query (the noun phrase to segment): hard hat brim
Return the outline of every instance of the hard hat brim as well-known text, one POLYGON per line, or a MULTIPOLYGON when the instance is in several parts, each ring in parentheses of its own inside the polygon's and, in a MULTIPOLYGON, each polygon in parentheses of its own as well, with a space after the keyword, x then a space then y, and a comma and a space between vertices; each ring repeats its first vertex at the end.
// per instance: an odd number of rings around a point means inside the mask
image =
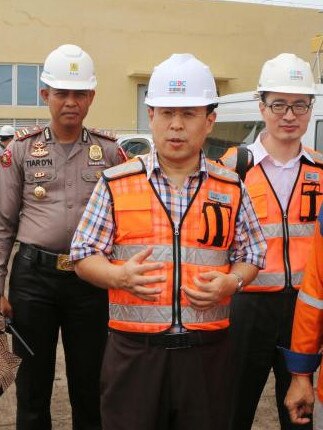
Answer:
POLYGON ((165 97, 145 98, 145 104, 149 106, 156 107, 192 107, 207 106, 213 104, 218 104, 218 98, 216 97, 209 99, 204 98, 200 97, 180 97, 165 97))
POLYGON ((93 90, 95 89, 97 85, 97 81, 96 80, 92 82, 84 81, 58 81, 52 82, 52 81, 45 78, 41 78, 41 81, 52 88, 65 90, 93 90))
POLYGON ((258 93, 264 92, 268 92, 283 93, 310 95, 315 95, 317 92, 315 88, 311 87, 300 87, 284 86, 278 87, 280 86, 270 87, 262 87, 258 86, 257 89, 258 93))

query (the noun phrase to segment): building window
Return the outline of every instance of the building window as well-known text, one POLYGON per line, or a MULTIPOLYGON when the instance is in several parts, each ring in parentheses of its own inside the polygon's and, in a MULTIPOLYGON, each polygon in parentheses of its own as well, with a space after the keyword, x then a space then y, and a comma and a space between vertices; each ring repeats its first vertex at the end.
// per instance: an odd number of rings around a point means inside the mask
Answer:
POLYGON ((0 128, 4 125, 12 125, 17 130, 24 128, 32 128, 38 125, 39 126, 44 126, 48 124, 49 123, 49 119, 31 119, 27 118, 25 119, 5 118, 1 118, 0 121, 0 128))
POLYGON ((15 64, 11 65, 7 64, 0 64, 0 105, 27 106, 45 106, 39 94, 41 86, 40 76, 43 69, 43 65, 35 65, 15 64))
POLYGON ((0 65, 0 104, 3 105, 11 105, 12 103, 12 66, 10 65, 0 65))

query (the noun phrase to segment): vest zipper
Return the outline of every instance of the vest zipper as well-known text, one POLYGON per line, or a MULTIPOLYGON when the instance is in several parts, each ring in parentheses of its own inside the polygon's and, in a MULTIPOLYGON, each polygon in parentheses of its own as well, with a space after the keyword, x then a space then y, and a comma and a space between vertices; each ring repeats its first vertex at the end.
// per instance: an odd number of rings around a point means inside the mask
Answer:
POLYGON ((176 331, 177 327, 179 332, 181 327, 182 327, 180 313, 181 312, 179 299, 180 295, 180 269, 181 271, 180 264, 180 240, 179 223, 174 224, 174 282, 175 288, 174 295, 175 299, 174 304, 174 309, 173 322, 172 329, 176 331))
POLYGON ((291 278, 291 269, 289 255, 288 249, 289 247, 289 241, 288 220, 288 216, 287 212, 283 212, 282 226, 283 228, 283 246, 284 262, 286 278, 285 279, 285 287, 292 287, 291 278))
POLYGON ((297 185, 302 167, 302 163, 300 163, 299 170, 293 186, 287 206, 286 211, 283 210, 279 200, 275 191, 268 177, 265 172, 264 167, 260 166, 267 181, 274 195, 281 212, 282 216, 283 238, 283 260, 285 271, 285 288, 293 288, 292 283, 291 267, 289 253, 289 240, 288 217, 288 212, 290 204, 293 198, 294 192, 297 185))

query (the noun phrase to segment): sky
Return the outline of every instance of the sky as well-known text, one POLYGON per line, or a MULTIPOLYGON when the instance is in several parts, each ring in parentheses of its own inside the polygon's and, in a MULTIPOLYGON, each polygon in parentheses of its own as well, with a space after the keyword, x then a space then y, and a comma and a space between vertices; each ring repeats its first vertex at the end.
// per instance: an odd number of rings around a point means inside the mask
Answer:
POLYGON ((300 7, 316 9, 321 10, 323 11, 323 0, 222 0, 225 1, 232 1, 250 3, 255 3, 259 4, 284 6, 295 7, 300 7))

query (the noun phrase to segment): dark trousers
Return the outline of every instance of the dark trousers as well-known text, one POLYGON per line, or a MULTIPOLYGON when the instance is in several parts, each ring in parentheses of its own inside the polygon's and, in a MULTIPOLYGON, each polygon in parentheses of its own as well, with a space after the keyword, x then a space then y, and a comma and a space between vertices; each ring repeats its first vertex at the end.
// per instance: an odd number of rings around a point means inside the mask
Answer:
POLYGON ((230 329, 236 373, 234 381, 234 389, 235 395, 233 404, 231 430, 250 430, 253 422, 258 403, 270 372, 272 368, 275 376, 275 386, 276 400, 281 428, 283 430, 293 430, 300 429, 307 430, 312 429, 312 424, 299 426, 291 423, 287 410, 284 405, 284 400, 292 377, 288 372, 283 358, 276 346, 290 347, 292 325, 297 292, 292 290, 275 293, 241 293, 234 296, 231 309, 231 325, 230 329))
POLYGON ((10 281, 9 299, 13 307, 15 326, 36 355, 32 358, 15 338, 14 341, 14 350, 23 359, 16 379, 17 397, 17 430, 51 430, 50 405, 55 369, 56 352, 59 330, 61 328, 65 356, 69 395, 72 409, 73 430, 101 430, 99 399, 99 380, 101 364, 107 335, 108 312, 107 307, 107 293, 92 286, 79 279, 74 272, 64 272, 39 266, 18 252, 14 259, 10 281))
POLYGON ((114 332, 110 333, 108 342, 103 362, 101 380, 101 405, 102 425, 105 430, 227 430, 228 426, 231 389, 231 374, 229 359, 230 355, 227 330, 220 330, 218 340, 212 344, 202 345, 181 349, 167 349, 157 346, 150 346, 134 341, 114 332))

